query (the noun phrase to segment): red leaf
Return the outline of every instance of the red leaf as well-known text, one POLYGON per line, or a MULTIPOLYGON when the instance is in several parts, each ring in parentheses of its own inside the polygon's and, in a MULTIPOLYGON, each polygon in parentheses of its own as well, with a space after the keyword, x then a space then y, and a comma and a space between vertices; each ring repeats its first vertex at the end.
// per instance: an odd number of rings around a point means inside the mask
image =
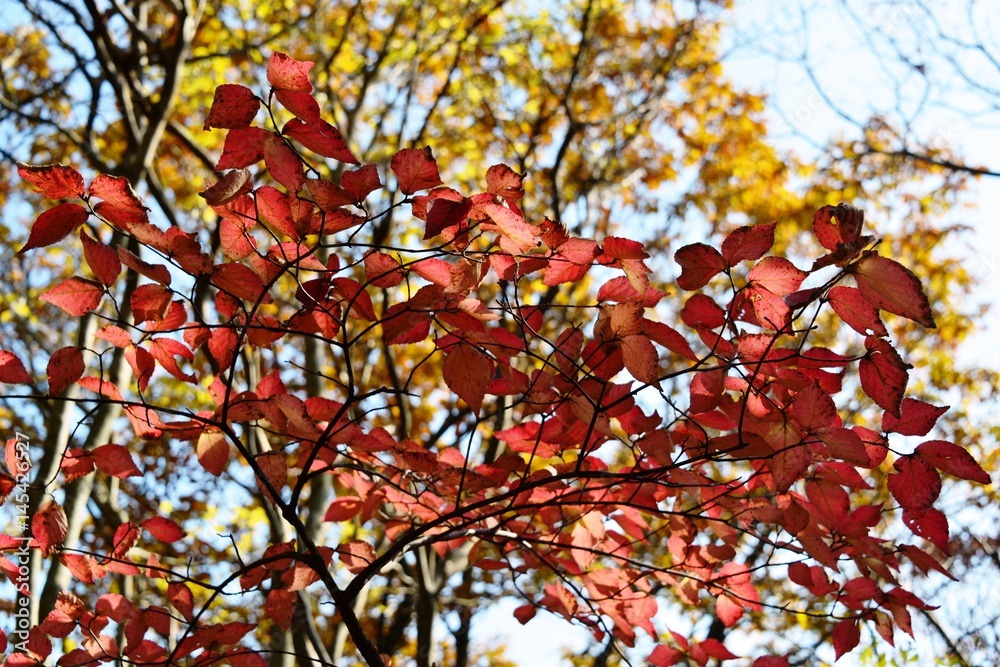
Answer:
POLYGON ((872 254, 861 260, 853 269, 862 297, 876 307, 910 319, 926 327, 935 328, 935 324, 929 302, 918 279, 909 269, 890 259, 872 254))
POLYGON ((85 192, 83 176, 71 167, 57 164, 47 165, 29 165, 22 163, 17 163, 17 169, 19 176, 31 185, 33 190, 50 199, 57 200, 69 198, 81 198, 85 192))
POLYGON ((797 444, 777 452, 771 460, 769 465, 778 493, 784 493, 801 478, 812 463, 812 456, 808 448, 797 444))
POLYGON ((470 198, 462 197, 458 202, 443 196, 429 201, 427 207, 424 240, 431 239, 450 227, 457 225, 465 220, 473 207, 470 198))
POLYGON ((128 449, 123 446, 115 444, 107 444, 95 448, 92 452, 93 459, 98 469, 110 476, 117 477, 122 479, 134 476, 141 476, 141 472, 135 463, 128 449))
POLYGON ((118 246, 117 251, 120 259, 125 266, 150 279, 165 286, 169 286, 171 282, 171 276, 169 271, 166 266, 159 264, 153 265, 143 260, 123 246, 118 246))
POLYGON ((677 279, 678 286, 685 290, 694 290, 702 288, 710 282, 713 277, 726 268, 726 262, 722 255, 714 248, 702 243, 697 243, 682 247, 675 254, 674 259, 682 268, 681 274, 677 279))
POLYGON ((199 461, 206 471, 217 477, 224 471, 230 456, 230 447, 225 435, 218 431, 206 431, 199 436, 196 447, 196 451, 199 461))
POLYGON ((337 128, 322 120, 307 123, 297 119, 293 119, 284 125, 282 133, 290 137, 317 154, 350 164, 360 164, 357 159, 350 150, 345 140, 337 128))
POLYGON ((458 343, 450 348, 444 363, 443 376, 448 387, 467 403, 477 415, 481 409, 484 395, 487 387, 494 374, 495 364, 491 358, 479 349, 464 343, 458 343))
POLYGON ((258 275, 246 265, 239 263, 227 263, 217 267, 211 278, 211 283, 233 297, 250 301, 257 301, 265 291, 265 287, 258 275))
POLYGON ((686 339, 678 332, 668 325, 659 322, 643 319, 642 324, 642 332, 653 341, 680 356, 695 362, 698 358, 691 348, 686 339))
POLYGON ((511 200, 515 200, 524 197, 523 181, 524 176, 503 164, 490 166, 486 173, 487 191, 492 194, 511 200))
POLYGON ((107 575, 108 571, 106 567, 97 562, 92 556, 79 554, 65 553, 60 555, 60 560, 71 574, 82 583, 87 584, 91 584, 107 575))
POLYGON ((216 88, 210 111, 205 123, 204 128, 242 129, 250 126, 260 106, 260 101, 250 88, 236 84, 223 84, 216 88))
POLYGON ((271 186, 263 186, 256 191, 255 196, 259 219, 265 226, 276 234, 290 237, 295 239, 299 238, 292 215, 290 197, 271 186))
POLYGON ((222 155, 215 167, 215 171, 221 171, 244 168, 259 163, 264 158, 264 145, 266 137, 271 133, 262 128, 254 127, 249 127, 242 129, 233 129, 228 132, 226 137, 222 155))
POLYGON ((900 407, 908 380, 907 369, 911 367, 904 362, 894 348, 886 340, 869 336, 864 344, 870 353, 859 362, 859 373, 862 387, 865 393, 881 407, 896 416, 900 416, 900 407))
POLYGON ((347 496, 345 496, 334 499, 323 517, 323 521, 330 522, 336 522, 345 521, 351 519, 359 513, 363 507, 364 503, 360 498, 347 496))
POLYGON ((137 287, 132 294, 130 301, 136 323, 160 320, 165 314, 171 303, 172 291, 159 284, 148 284, 137 287))
POLYGON ((85 231, 81 230, 80 235, 83 246, 85 259, 98 281, 107 286, 113 285, 122 269, 122 265, 117 253, 114 249, 90 237, 85 231))
POLYGON ((505 236, 511 239, 519 248, 523 252, 540 245, 534 234, 534 227, 527 223, 521 215, 511 209, 492 202, 487 202, 479 205, 480 209, 489 216, 505 236))
POLYGON ((514 610, 513 614, 515 618, 520 624, 524 625, 536 615, 537 611, 536 605, 528 603, 530 604, 525 604, 518 607, 514 610))
POLYGON ((271 86, 278 90, 286 90, 301 93, 310 93, 313 89, 308 77, 309 71, 315 63, 306 61, 298 61, 283 53, 275 52, 269 58, 267 68, 267 79, 271 86))
POLYGON ((31 522, 32 534, 44 556, 49 556, 57 545, 61 545, 67 535, 68 527, 67 517, 62 507, 53 501, 49 500, 36 512, 31 522))
POLYGON ((11 384, 31 384, 32 380, 20 359, 12 353, 7 351, 0 351, 0 383, 11 384))
MULTIPOLYGON (((283 452, 264 452, 255 458, 264 476, 280 497, 281 491, 287 483, 287 464, 283 452)), ((258 475, 256 479, 258 487, 264 496, 271 502, 275 502, 274 497, 258 475)))
POLYGON ((62 394, 65 389, 82 377, 85 367, 81 348, 70 346, 59 349, 51 356, 46 368, 49 386, 49 395, 56 396, 62 394))
POLYGON ((402 283, 404 277, 398 261, 388 254, 378 251, 370 251, 365 255, 364 262, 366 276, 370 284, 376 287, 385 288, 393 287, 402 283))
POLYGON ((722 255, 728 266, 732 267, 745 260, 756 260, 763 256, 774 245, 774 234, 776 223, 739 227, 728 235, 722 246, 722 255))
POLYGON ((231 169, 218 182, 198 194, 211 206, 223 206, 250 192, 252 188, 252 177, 249 171, 245 169, 231 169))
POLYGON ((90 183, 89 192, 91 196, 104 200, 94 207, 95 212, 119 227, 128 227, 129 225, 148 222, 147 209, 136 194, 129 181, 125 177, 100 174, 90 183))
POLYGON ((912 398, 906 398, 902 401, 900 410, 901 416, 897 417, 888 412, 883 413, 882 422, 882 430, 886 433, 896 432, 902 435, 915 436, 924 436, 932 429, 938 418, 946 412, 950 406, 938 407, 929 404, 912 398))
POLYGON ((124 355, 136 378, 138 387, 140 392, 145 392, 149 382, 155 369, 155 361, 152 355, 146 349, 133 345, 129 345, 125 350, 124 355))
POLYGON ((152 534, 155 539, 165 543, 172 543, 180 540, 184 538, 185 534, 178 524, 172 520, 164 517, 157 516, 149 519, 143 522, 142 526, 152 534))
POLYGON ((430 147, 403 149, 396 153, 391 160, 390 167, 397 179, 400 191, 409 196, 420 190, 433 188, 442 184, 438 167, 431 151, 430 147))
POLYGON ((371 192, 383 187, 376 165, 369 164, 354 170, 342 172, 340 186, 343 190, 351 195, 352 199, 350 203, 361 204, 371 192))
POLYGON ((835 313, 854 330, 864 335, 887 336, 887 331, 879 316, 878 309, 863 297, 860 290, 850 287, 838 286, 831 289, 828 294, 828 299, 835 313))
POLYGON ((280 628, 287 631, 290 627, 296 601, 298 596, 296 592, 285 589, 272 589, 269 593, 265 602, 264 609, 265 614, 269 618, 280 628))
POLYGON ((715 610, 718 617, 726 628, 730 628, 734 626, 744 614, 744 608, 727 595, 720 595, 717 600, 715 610))
POLYGON ((950 442, 937 440, 921 443, 914 452, 939 470, 953 476, 987 485, 991 483, 991 479, 989 475, 964 448, 950 442))
POLYGON ((837 206, 824 206, 816 211, 813 221, 813 232, 823 247, 834 252, 841 243, 850 244, 858 239, 863 228, 863 212, 847 204, 842 203, 837 206))
POLYGON ((693 328, 700 326, 715 329, 724 325, 726 321, 726 312, 708 296, 703 294, 695 294, 686 301, 681 312, 681 317, 684 323, 693 328))
POLYGON ((305 177, 302 163, 298 155, 287 146, 282 139, 270 133, 265 139, 264 156, 265 163, 272 177, 292 193, 297 193, 305 185, 305 177))
POLYGON ((317 122, 321 121, 321 111, 318 103, 311 93, 303 93, 284 90, 277 90, 274 95, 280 103, 294 115, 299 119, 308 123, 317 122))
POLYGON ((678 650, 663 644, 658 644, 645 661, 654 667, 671 667, 677 664, 684 658, 684 654, 678 650))
POLYGON ((710 369, 697 372, 692 380, 690 388, 690 405, 689 410, 692 414, 696 414, 710 411, 716 408, 719 404, 725 387, 726 373, 725 369, 710 369))
POLYGON ((795 267, 789 260, 779 257, 767 257, 752 268, 748 275, 748 279, 754 284, 780 296, 785 296, 797 290, 808 274, 795 267))
POLYGON ((646 335, 630 335, 624 337, 621 343, 622 358, 626 368, 634 378, 646 384, 657 385, 659 380, 659 356, 651 340, 646 335))
POLYGON ((721 661, 726 660, 738 659, 738 656, 729 651, 718 639, 709 638, 692 646, 692 653, 694 656, 695 649, 699 649, 709 656, 717 659, 721 661))
POLYGON ((357 540, 340 545, 336 550, 341 561, 351 574, 358 574, 361 572, 376 559, 376 553, 372 545, 365 541, 357 540))
POLYGON ((909 455, 899 458, 894 464, 894 468, 897 472, 888 476, 887 487, 892 495, 904 510, 909 511, 918 517, 923 515, 925 511, 931 507, 940 493, 942 486, 940 477, 936 470, 921 456, 909 455))
POLYGON ((82 206, 76 203, 65 202, 43 212, 38 217, 32 226, 27 242, 17 253, 21 254, 32 249, 51 245, 61 240, 85 222, 89 216, 88 211, 82 206))
POLYGON ((99 394, 105 398, 113 401, 120 402, 124 400, 116 385, 99 377, 91 376, 81 378, 77 381, 79 385, 89 390, 99 394))
POLYGON ((947 517, 937 509, 929 508, 921 516, 904 510, 903 520, 913 533, 929 541, 945 554, 949 554, 949 531, 947 517))
POLYGON ((167 598, 172 606, 188 621, 192 621, 194 603, 192 593, 185 582, 174 582, 167 585, 167 598))
POLYGON ((860 643, 860 629, 856 619, 846 619, 837 623, 834 627, 832 638, 837 659, 854 649, 860 643))

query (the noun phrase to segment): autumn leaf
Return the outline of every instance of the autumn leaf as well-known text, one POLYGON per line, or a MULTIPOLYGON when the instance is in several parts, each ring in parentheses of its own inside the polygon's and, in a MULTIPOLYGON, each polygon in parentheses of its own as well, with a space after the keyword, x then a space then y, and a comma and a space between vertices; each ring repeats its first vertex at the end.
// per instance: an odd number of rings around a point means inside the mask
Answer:
POLYGON ((311 93, 313 89, 308 77, 309 70, 313 67, 314 62, 298 61, 283 53, 275 52, 268 58, 267 69, 267 80, 274 89, 303 93, 311 93))
POLYGON ((990 475, 986 472, 967 450, 953 443, 939 440, 933 440, 919 444, 915 450, 916 454, 939 470, 953 476, 987 485, 991 483, 990 475))
POLYGON ((220 476, 225 469, 230 455, 230 446, 225 434, 218 431, 206 431, 199 436, 196 447, 196 453, 199 461, 204 469, 216 477, 220 476))
POLYGON ((678 286, 685 290, 694 290, 699 289, 707 285, 713 277, 726 268, 726 262, 723 256, 714 248, 702 243, 697 243, 682 247, 674 254, 674 259, 682 268, 681 274, 677 279, 678 286))
POLYGON ((204 125, 205 131, 211 128, 234 129, 241 129, 249 127, 260 107, 260 101, 250 88, 237 84, 223 84, 216 88, 212 105, 204 125))
POLYGON ((749 225, 737 228, 727 236, 722 245, 722 256, 729 267, 733 267, 743 261, 760 259, 773 245, 776 223, 749 225))
POLYGON ((32 226, 27 242, 17 253, 21 254, 32 249, 51 245, 61 240, 83 224, 89 218, 89 212, 81 205, 70 202, 65 202, 43 212, 36 220, 32 226))
POLYGON ((373 547, 369 543, 362 540, 355 540, 339 546, 336 550, 342 563, 353 574, 359 574, 372 563, 376 560, 376 553, 373 547))
POLYGON ((95 448, 92 452, 93 460, 97 468, 107 475, 124 479, 129 477, 142 475, 127 448, 116 444, 106 444, 95 448))
POLYGON ((444 379, 450 389, 466 402, 477 415, 481 409, 487 387, 494 374, 495 365, 492 359, 480 350, 470 344, 459 343, 454 345, 448 350, 444 365, 444 379))
POLYGON ((163 517, 156 516, 149 519, 142 523, 142 527, 148 531, 156 539, 165 543, 172 543, 183 539, 185 533, 173 520, 163 517))
POLYGON ((104 295, 104 287, 95 281, 75 277, 71 277, 46 291, 39 298, 58 307, 70 315, 77 317, 82 316, 97 309, 104 295))
POLYGON ((67 517, 62 507, 57 503, 51 500, 47 500, 32 518, 31 524, 32 536, 45 557, 49 556, 58 546, 62 544, 67 534, 68 526, 67 517))
POLYGON ((33 190, 50 199, 57 200, 72 198, 82 198, 85 192, 83 176, 74 168, 58 164, 46 165, 30 165, 22 163, 17 163, 17 171, 20 177, 30 184, 33 190))
POLYGON ((868 336, 865 344, 869 354, 859 362, 859 373, 862 387, 866 394, 882 408, 897 417, 900 415, 900 408, 908 380, 907 370, 911 367, 904 363, 896 350, 884 339, 868 336))
MULTIPOLYGON (((315 153, 349 164, 359 164, 358 160, 349 149, 345 140, 337 128, 322 120, 307 123, 297 119, 292 119, 282 128, 282 133, 298 142, 315 153)), ((267 142, 265 148, 265 160, 267 156, 267 142)))
POLYGON ((950 406, 939 407, 911 398, 903 398, 900 408, 900 416, 896 416, 887 411, 882 415, 882 430, 887 433, 895 433, 911 436, 922 436, 927 434, 933 427, 940 416, 947 412, 950 406))
POLYGON ((81 348, 69 346, 60 349, 53 353, 47 365, 46 371, 49 385, 49 395, 56 396, 62 394, 64 390, 82 377, 85 367, 81 348))
POLYGON ((887 487, 892 495, 904 510, 911 512, 916 516, 922 516, 925 511, 930 508, 940 493, 942 486, 939 474, 924 457, 917 455, 906 455, 896 460, 893 467, 896 472, 890 475, 887 481, 887 487))
POLYGON ((122 265, 117 253, 114 249, 90 237, 85 231, 81 229, 80 236, 84 251, 84 256, 88 265, 99 282, 109 287, 114 284, 122 270, 122 265))
POLYGON ((231 169, 217 182, 199 194, 210 206, 223 206, 250 192, 252 185, 252 179, 250 173, 247 169, 231 169))
POLYGON ((832 636, 836 657, 839 660, 842 656, 851 651, 860 643, 860 629, 856 619, 845 619, 837 623, 834 627, 832 636))
POLYGON ((397 179, 400 191, 407 195, 411 195, 418 191, 436 187, 442 184, 437 164, 429 146, 421 149, 415 148, 402 149, 394 155, 390 163, 390 167, 397 179))
POLYGON ((918 279, 909 269, 890 259, 872 253, 856 264, 853 273, 862 296, 873 306, 910 319, 928 328, 935 328, 935 324, 929 302, 918 279))
POLYGON ((15 355, 8 351, 0 351, 0 383, 11 384, 31 384, 32 380, 20 359, 15 355))
POLYGON ((331 503, 323 517, 323 521, 330 522, 337 522, 350 520, 360 512, 364 504, 360 498, 344 496, 334 499, 331 503))

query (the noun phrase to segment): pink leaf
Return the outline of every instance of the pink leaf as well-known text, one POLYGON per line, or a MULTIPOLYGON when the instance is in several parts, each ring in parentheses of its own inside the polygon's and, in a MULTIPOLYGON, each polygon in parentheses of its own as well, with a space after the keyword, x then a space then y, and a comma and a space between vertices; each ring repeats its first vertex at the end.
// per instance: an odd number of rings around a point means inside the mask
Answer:
POLYGON ((341 561, 351 574, 358 574, 361 572, 376 559, 376 553, 373 547, 367 541, 356 540, 339 546, 336 550, 341 561))
POLYGON ((767 257, 756 265, 751 270, 748 275, 748 279, 754 284, 780 296, 785 296, 797 290, 808 274, 795 267, 789 260, 779 257, 767 257))

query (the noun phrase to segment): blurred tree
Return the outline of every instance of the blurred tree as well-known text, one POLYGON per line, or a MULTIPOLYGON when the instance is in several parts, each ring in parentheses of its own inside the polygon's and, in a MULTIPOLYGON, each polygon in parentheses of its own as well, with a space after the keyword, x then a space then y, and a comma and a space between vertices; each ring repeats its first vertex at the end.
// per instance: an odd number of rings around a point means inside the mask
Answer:
MULTIPOLYGON (((858 120, 858 132, 830 140, 816 160, 777 151, 769 137, 765 97, 745 90, 728 76, 720 39, 732 16, 730 1, 662 2, 575 0, 539 6, 526 2, 356 0, 266 3, 177 0, 20 0, 0 20, 0 152, 11 167, 0 172, 0 240, 7 249, 23 245, 32 195, 11 188, 14 161, 74 164, 86 171, 126 176, 155 208, 152 215, 172 228, 196 234, 219 262, 226 250, 215 215, 205 213, 197 194, 213 179, 226 133, 201 130, 217 84, 235 80, 263 90, 263 61, 271 50, 318 62, 312 74, 321 108, 336 124, 362 163, 384 162, 400 148, 430 144, 444 169, 444 181, 472 190, 481 178, 481 165, 503 162, 528 175, 523 208, 564 221, 574 234, 590 238, 624 232, 671 252, 695 230, 723 233, 738 225, 781 220, 778 248, 788 245, 820 206, 849 200, 898 225, 883 242, 927 284, 939 328, 915 336, 913 323, 894 318, 886 322, 908 357, 926 369, 917 394, 934 402, 958 401, 940 435, 969 446, 990 471, 1000 468, 995 441, 977 408, 999 384, 993 371, 957 367, 955 352, 981 315, 962 300, 973 280, 951 253, 959 227, 940 224, 974 177, 996 171, 965 164, 946 147, 913 143, 902 125, 877 113, 858 120)), ((453 630, 455 665, 472 664, 468 631, 478 609, 505 590, 505 582, 462 570, 461 557, 437 560, 429 549, 421 559, 406 560, 358 599, 357 612, 387 654, 408 649, 426 666, 434 615, 444 617, 453 630)), ((55 250, 16 257, 5 251, 0 268, 8 278, 0 326, 13 351, 33 365, 65 345, 85 346, 103 323, 96 314, 83 315, 72 328, 55 311, 28 309, 42 287, 71 274, 79 259, 55 250)), ((91 447, 114 440, 123 420, 120 405, 105 403, 81 420, 72 386, 64 399, 38 400, 32 412, 3 401, 2 426, 33 434, 41 477, 54 478, 66 447, 91 447)), ((258 525, 275 540, 287 539, 287 525, 263 503, 242 507, 211 491, 225 488, 196 476, 186 485, 155 476, 143 480, 147 507, 169 502, 178 518, 216 512, 221 525, 258 525)), ((67 489, 68 546, 99 536, 144 508, 118 506, 118 479, 86 475, 67 489)), ((302 631, 282 635, 296 650, 273 654, 275 665, 298 653, 338 662, 348 646, 348 632, 334 622, 316 642, 302 631)), ((370 352, 386 361, 365 366, 369 386, 399 386, 392 369, 405 367, 417 385, 433 378, 418 358, 385 346, 370 352)), ((441 417, 432 403, 412 397, 401 399, 394 414, 404 431, 436 431, 454 427, 464 418, 458 410, 441 417)), ((333 352, 310 338, 301 381, 311 396, 334 390, 333 352)), ((32 598, 34 618, 44 617, 71 579, 57 561, 43 573, 36 557, 35 577, 44 577, 43 594, 32 598)), ((380 246, 419 235, 390 210, 373 228, 368 243, 380 246)), ((315 530, 330 502, 329 481, 317 476, 303 520, 315 530)), ((142 450, 147 469, 172 469, 183 453, 153 442, 142 450)), ((193 409, 211 409, 209 391, 193 393, 166 383, 158 390, 193 409)), ((557 315, 567 299, 581 300, 591 287, 584 281, 573 298, 538 284, 538 301, 557 315)), ((137 272, 115 287, 119 325, 127 326, 137 272)), ((131 372, 125 348, 104 359, 113 382, 126 383, 131 372)), ((205 317, 214 306, 206 283, 190 285, 196 313, 205 317)), ((140 253, 140 245, 115 232, 99 240, 140 253)), ((314 628, 317 611, 302 600, 297 611, 303 627, 314 628)), ((942 33, 928 38, 945 56, 954 39, 942 33)), ((973 500, 988 505, 996 491, 976 489, 973 500)), ((832 626, 817 621, 802 631, 828 635, 832 626)), ((761 619, 767 630, 779 633, 785 618, 761 619)), ((594 647, 595 665, 611 655, 605 647, 594 647)), ((663 308, 680 311, 680 297, 668 297, 663 308)), ((706 624, 701 610, 691 607, 692 622, 706 624)), ((397 193, 387 188, 380 204, 389 204, 397 193)), ((896 44, 899 60, 914 58, 896 44)))

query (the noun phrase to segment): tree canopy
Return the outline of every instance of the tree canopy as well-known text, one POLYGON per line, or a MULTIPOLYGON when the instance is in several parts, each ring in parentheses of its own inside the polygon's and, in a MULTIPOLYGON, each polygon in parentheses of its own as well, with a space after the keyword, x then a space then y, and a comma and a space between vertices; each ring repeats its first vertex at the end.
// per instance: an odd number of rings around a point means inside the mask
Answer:
MULTIPOLYGON (((2 488, 11 522, 1 564, 33 629, 8 664, 122 662, 267 664, 503 664, 503 655, 470 642, 477 614, 498 599, 516 597, 521 624, 542 610, 588 629, 595 643, 580 665, 642 660, 658 665, 753 657, 758 665, 798 664, 824 643, 839 657, 863 641, 889 642, 933 609, 908 583, 912 574, 950 577, 948 555, 975 560, 991 538, 937 500, 945 485, 988 506, 997 454, 973 402, 997 384, 991 370, 960 368, 954 352, 975 324, 963 297, 973 280, 951 254, 958 227, 940 224, 978 170, 933 147, 897 148, 903 130, 877 115, 809 161, 778 150, 769 138, 765 99, 728 78, 720 43, 729 3, 561 2, 542 9, 508 2, 100 3, 24 1, 4 34, 0 113, 9 168, 0 175, 5 276, 0 419, 9 434, 2 488), (33 538, 20 573, 20 535, 33 538), (30 460, 29 484, 16 474, 30 460)), ((958 661, 975 659, 938 625, 958 661)))

